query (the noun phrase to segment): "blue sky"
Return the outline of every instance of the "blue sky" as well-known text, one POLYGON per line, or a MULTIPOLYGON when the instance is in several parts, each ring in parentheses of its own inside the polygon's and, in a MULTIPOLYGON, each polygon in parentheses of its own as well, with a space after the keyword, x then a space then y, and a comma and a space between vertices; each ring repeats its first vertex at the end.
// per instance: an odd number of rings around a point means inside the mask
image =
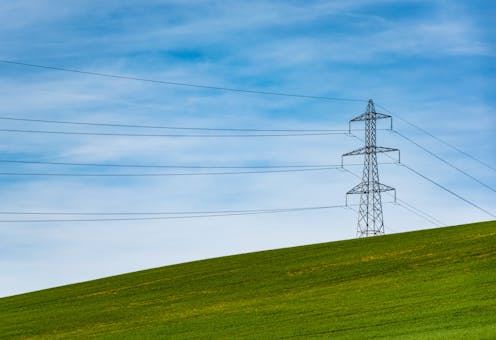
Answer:
MULTIPOLYGON (((251 1, 65 1, 20 1, 3 1, 0 5, 0 59, 178 82, 322 96, 366 99, 373 98, 378 104, 496 167, 495 66, 496 51, 493 24, 496 6, 492 1, 251 1)), ((345 209, 288 214, 222 217, 199 220, 94 223, 0 224, 1 296, 172 263, 236 253, 355 237, 356 213, 345 209)), ((367 103, 320 100, 245 94, 94 77, 0 63, 0 115, 11 117, 155 125, 281 129, 346 129, 349 119, 363 112, 367 103)), ((114 178, 0 177, 2 211, 175 211, 276 208, 343 204, 345 192, 357 184, 357 179, 334 169, 324 172, 197 177, 143 178, 118 179, 114 178)), ((280 164, 337 164, 341 154, 360 146, 357 140, 343 135, 295 138, 217 139, 186 139, 41 135, 0 133, 1 159, 67 162, 227 165, 280 164)), ((450 225, 492 219, 486 215, 395 164, 381 166, 381 181, 397 188, 399 197, 450 225)), ((388 131, 380 131, 378 144, 402 149, 402 160, 460 195, 495 213, 495 194, 388 131)), ((492 187, 496 187, 496 174, 395 118, 397 129, 492 187)), ((387 232, 407 231, 435 226, 395 205, 384 204, 387 232)), ((113 132, 124 130, 2 121, 3 129, 32 129, 113 132)), ((75 167, 31 166, 2 163, 2 171, 82 172, 75 167)), ((360 166, 351 169, 360 174, 360 166)))

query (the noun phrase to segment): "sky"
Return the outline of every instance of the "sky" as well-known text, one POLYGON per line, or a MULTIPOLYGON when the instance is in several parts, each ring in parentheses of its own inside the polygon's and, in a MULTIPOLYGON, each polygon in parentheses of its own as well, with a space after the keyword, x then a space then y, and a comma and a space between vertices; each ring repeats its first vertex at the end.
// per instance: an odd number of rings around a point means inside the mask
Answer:
MULTIPOLYGON (((61 1, 7 0, 0 3, 0 60, 174 82, 355 100, 326 100, 225 91, 94 76, 0 62, 0 117, 118 124, 215 128, 268 129, 347 129, 349 120, 364 112, 368 98, 374 99, 378 112, 391 113, 396 130, 462 171, 458 171, 387 128, 388 122, 379 122, 378 145, 401 149, 401 161, 451 191, 446 191, 398 164, 380 164, 380 181, 397 189, 397 198, 432 216, 435 220, 418 217, 383 194, 386 233, 392 233, 495 219, 462 199, 467 200, 494 215, 496 211, 496 115, 496 36, 494 32, 496 5, 493 1, 420 0, 280 1, 61 1), (471 159, 406 123, 410 122, 486 164, 471 159)), ((356 236, 357 213, 351 209, 340 208, 270 214, 163 220, 78 222, 11 222, 15 220, 67 218, 59 215, 10 215, 5 212, 166 212, 268 209, 344 205, 346 192, 361 181, 343 170, 203 176, 93 177, 48 176, 12 176, 4 173, 163 173, 172 170, 24 164, 5 161, 29 161, 150 165, 251 166, 340 164, 342 154, 362 146, 361 141, 345 134, 289 137, 221 138, 67 135, 13 132, 4 130, 36 130, 136 134, 179 133, 167 130, 53 124, 0 119, 0 184, 0 221, 0 297, 164 265, 233 254, 352 238, 356 236)), ((361 165, 349 165, 347 169, 360 175, 361 165)), ((361 164, 363 158, 346 159, 347 164, 361 164)), ((391 159, 380 155, 379 163, 391 163, 391 159)), ((349 197, 351 205, 358 203, 358 197, 349 197)), ((182 133, 205 133, 192 130, 178 130, 182 133)))

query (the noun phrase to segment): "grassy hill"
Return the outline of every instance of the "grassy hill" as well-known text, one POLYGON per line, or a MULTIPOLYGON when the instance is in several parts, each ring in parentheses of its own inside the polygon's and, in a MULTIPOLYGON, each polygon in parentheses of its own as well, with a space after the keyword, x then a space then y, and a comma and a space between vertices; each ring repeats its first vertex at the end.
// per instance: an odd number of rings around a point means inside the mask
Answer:
POLYGON ((406 339, 496 339, 496 221, 460 226, 260 252, 193 262, 143 271, 0 299, 0 336, 11 338, 37 337, 86 338, 94 337, 115 338, 170 338, 215 339, 256 338, 265 339, 294 337, 309 338, 378 338, 383 337, 406 339))

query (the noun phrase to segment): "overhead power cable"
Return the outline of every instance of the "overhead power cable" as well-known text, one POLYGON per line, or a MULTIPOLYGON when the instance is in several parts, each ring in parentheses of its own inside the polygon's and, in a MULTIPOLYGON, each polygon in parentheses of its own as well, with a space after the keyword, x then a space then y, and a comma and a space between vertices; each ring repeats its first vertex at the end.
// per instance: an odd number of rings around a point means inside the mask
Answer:
MULTIPOLYGON (((396 197, 396 204, 418 216, 422 218, 430 223, 434 225, 446 225, 446 223, 445 223, 426 212, 418 208, 407 202, 396 197)), ((361 178, 359 175, 348 169, 343 169, 347 172, 357 178, 361 180, 361 178)), ((391 197, 395 196, 389 192, 385 192, 391 197)), ((393 162, 395 163, 390 163, 393 164, 397 164, 397 162, 393 162)))
MULTIPOLYGON (((417 171, 406 164, 402 162, 397 162, 396 164, 404 167, 408 169, 412 172, 423 178, 454 196, 462 200, 472 206, 493 217, 496 217, 496 215, 483 208, 469 200, 463 197, 442 185, 426 176, 417 171)), ((349 134, 353 137, 359 140, 363 141, 363 139, 353 134, 349 134)), ((391 159, 394 160, 391 156, 386 153, 385 155, 391 159)))
POLYGON ((273 173, 281 173, 300 172, 317 171, 338 170, 342 167, 336 167, 306 168, 290 169, 262 170, 244 171, 209 172, 175 173, 40 173, 28 172, 24 173, 20 172, 0 172, 0 176, 37 176, 44 177, 42 176, 59 177, 156 177, 179 176, 196 176, 219 175, 233 175, 273 173))
POLYGON ((487 214, 491 216, 496 218, 496 214, 494 214, 471 201, 454 192, 446 187, 435 181, 423 174, 409 166, 404 163, 400 163, 398 164, 402 166, 421 177, 447 192, 454 196, 470 205, 487 214))
POLYGON ((347 135, 349 132, 333 132, 311 133, 301 133, 267 134, 142 134, 120 133, 90 132, 59 131, 36 130, 14 129, 0 129, 0 132, 17 133, 27 133, 48 134, 71 135, 107 136, 128 137, 160 137, 183 138, 189 137, 194 138, 238 138, 271 137, 291 137, 314 136, 343 135, 347 135))
POLYGON ((62 215, 85 216, 96 216, 129 215, 141 216, 142 215, 201 215, 222 214, 245 213, 255 213, 259 212, 262 213, 275 212, 316 210, 327 209, 331 207, 340 207, 340 205, 332 206, 323 205, 325 206, 296 207, 284 208, 262 209, 227 210, 209 210, 187 211, 178 211, 174 212, 168 211, 156 211, 152 212, 148 211, 134 212, 118 212, 114 211, 110 212, 77 212, 73 211, 67 212, 48 212, 30 211, 26 212, 14 211, 0 211, 0 215, 47 215, 58 216, 62 215))
POLYGON ((69 121, 23 118, 0 116, 0 120, 13 121, 17 121, 39 123, 73 125, 108 127, 129 128, 152 129, 181 130, 208 131, 221 131, 244 132, 347 132, 349 129, 266 129, 244 128, 218 128, 196 127, 184 127, 156 125, 145 125, 133 124, 111 123, 91 122, 69 121))
MULTIPOLYGON (((8 160, 0 159, 0 163, 17 164, 42 165, 65 166, 99 167, 139 168, 160 168, 183 169, 275 169, 298 168, 320 168, 339 167, 342 165, 336 164, 306 165, 307 164, 297 165, 293 164, 289 165, 181 165, 147 164, 120 164, 98 163, 86 163, 64 162, 33 161, 27 160, 8 160)), ((351 163, 344 166, 361 166, 361 163, 351 163)), ((382 162, 378 164, 393 164, 393 162, 382 162)))
POLYGON ((464 156, 471 159, 476 162, 496 172, 496 167, 495 167, 480 159, 464 151, 452 144, 436 136, 428 131, 417 125, 409 121, 397 114, 392 112, 382 105, 378 104, 376 105, 382 108, 383 110, 397 118, 407 124, 413 127, 419 131, 434 139, 464 156))
MULTIPOLYGON (((363 102, 368 101, 364 99, 344 98, 336 97, 316 96, 296 94, 277 92, 264 91, 248 90, 232 88, 177 82, 172 82, 135 77, 94 72, 50 66, 20 62, 16 61, 1 59, 1 63, 21 66, 45 69, 53 70, 76 73, 95 76, 149 82, 161 84, 193 87, 237 92, 240 93, 246 93, 270 95, 294 97, 313 99, 340 101, 363 102)), ((470 154, 434 135, 417 125, 408 121, 397 114, 394 114, 394 116, 411 126, 415 128, 465 156, 496 172, 495 167, 470 154)), ((393 113, 385 107, 379 104, 376 105, 392 115, 393 113)))
POLYGON ((178 211, 174 212, 168 211, 157 211, 151 212, 147 211, 137 212, 115 212, 117 211, 109 212, 73 212, 75 211, 67 212, 35 212, 5 211, 1 211, 0 215, 66 215, 89 216, 129 215, 200 215, 221 214, 242 213, 265 212, 275 212, 291 210, 291 211, 324 209, 329 206, 314 206, 312 207, 285 208, 265 209, 225 210, 213 210, 185 211, 178 211))
POLYGON ((443 226, 447 226, 447 224, 439 219, 424 211, 412 205, 404 200, 397 198, 397 204, 417 215, 429 221, 434 225, 439 226, 439 225, 443 226))
POLYGON ((415 145, 424 151, 442 162, 447 165, 480 184, 490 190, 496 193, 496 189, 493 188, 487 184, 471 175, 470 174, 451 163, 420 144, 396 130, 390 130, 401 137, 406 140, 415 145))
POLYGON ((1 63, 22 66, 43 69, 61 71, 108 78, 129 80, 145 82, 166 85, 181 86, 186 87, 207 89, 249 94, 254 94, 289 97, 335 101, 356 102, 366 102, 366 100, 361 99, 337 97, 318 96, 299 94, 268 91, 252 90, 227 87, 198 84, 182 82, 178 82, 150 79, 132 76, 128 76, 105 73, 97 72, 93 72, 69 68, 56 67, 36 64, 26 63, 9 60, 0 60, 1 63))
POLYGON ((435 226, 438 226, 438 223, 422 214, 401 203, 397 202, 396 204, 404 209, 417 216, 425 220, 431 224, 435 226))
POLYGON ((284 213, 307 211, 322 210, 327 209, 342 208, 346 207, 343 205, 334 205, 330 206, 307 207, 299 208, 276 209, 260 210, 250 210, 224 213, 220 211, 210 214, 204 214, 180 216, 168 216, 146 217, 99 218, 85 219, 22 219, 0 220, 0 223, 44 223, 67 222, 99 222, 122 221, 131 221, 154 220, 163 220, 182 219, 205 218, 248 215, 284 213))

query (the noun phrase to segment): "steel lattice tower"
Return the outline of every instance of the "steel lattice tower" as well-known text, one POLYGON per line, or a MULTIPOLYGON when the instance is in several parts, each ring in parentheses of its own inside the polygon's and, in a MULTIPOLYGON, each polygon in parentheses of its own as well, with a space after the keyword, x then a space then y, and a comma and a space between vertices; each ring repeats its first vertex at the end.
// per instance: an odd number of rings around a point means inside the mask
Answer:
POLYGON ((356 186, 346 193, 346 197, 351 194, 360 194, 360 199, 358 216, 357 233, 357 237, 364 237, 380 235, 384 234, 384 225, 381 196, 381 192, 392 191, 396 192, 394 188, 380 183, 379 178, 379 172, 377 158, 377 153, 381 153, 399 151, 399 149, 376 146, 377 119, 391 119, 391 129, 392 127, 392 116, 376 112, 374 104, 372 99, 369 99, 366 112, 350 120, 350 134, 351 132, 351 123, 361 121, 365 121, 365 146, 348 153, 343 154, 342 156, 364 155, 364 163, 361 183, 356 186))

